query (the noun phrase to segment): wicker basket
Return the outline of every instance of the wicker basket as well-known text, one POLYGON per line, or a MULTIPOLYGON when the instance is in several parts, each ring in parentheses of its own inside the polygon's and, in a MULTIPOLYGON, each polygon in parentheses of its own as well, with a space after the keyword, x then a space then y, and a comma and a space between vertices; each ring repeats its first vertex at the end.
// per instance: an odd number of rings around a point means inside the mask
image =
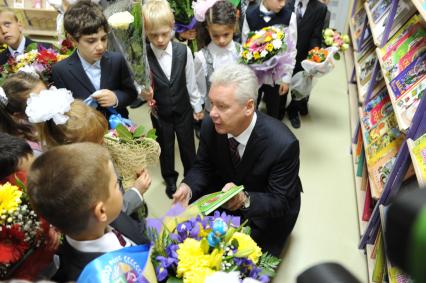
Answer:
POLYGON ((131 187, 136 179, 137 178, 136 173, 142 169, 155 164, 158 162, 161 150, 159 145, 155 140, 148 138, 143 138, 135 140, 123 142, 118 141, 105 137, 104 139, 104 143, 108 149, 112 157, 113 162, 120 175, 123 179, 123 184, 126 189, 131 187))

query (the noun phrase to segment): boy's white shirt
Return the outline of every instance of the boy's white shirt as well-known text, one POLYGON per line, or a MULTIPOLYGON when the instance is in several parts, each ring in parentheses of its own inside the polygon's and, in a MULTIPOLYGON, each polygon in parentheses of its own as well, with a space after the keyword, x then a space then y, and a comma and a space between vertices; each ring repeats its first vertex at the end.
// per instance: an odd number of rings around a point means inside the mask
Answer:
POLYGON ((297 9, 298 3, 301 2, 302 2, 302 6, 301 13, 303 18, 303 16, 306 10, 307 6, 309 2, 309 0, 296 0, 295 2, 294 11, 298 10, 297 9))
MULTIPOLYGON (((234 41, 232 41, 224 48, 217 46, 213 41, 208 44, 207 48, 212 56, 214 70, 219 67, 223 65, 228 64, 232 62, 237 62, 239 54, 234 41)), ((208 91, 206 82, 206 78, 208 74, 207 63, 202 51, 200 51, 194 53, 194 61, 195 75, 197 86, 203 103, 207 100, 208 91)))
MULTIPOLYGON (((293 41, 296 46, 297 40, 297 18, 295 13, 293 12, 291 16, 289 25, 288 27, 289 39, 293 41)), ((285 74, 281 79, 281 81, 273 81, 271 77, 266 78, 264 85, 265 84, 273 86, 275 82, 275 84, 279 84, 283 83, 290 84, 294 67, 288 69, 285 74)), ((242 32, 242 43, 244 44, 247 39, 250 29, 247 20, 247 16, 246 16, 243 23, 242 32)), ((272 13, 264 6, 262 2, 259 6, 260 11, 264 13, 272 13)), ((296 48, 291 52, 290 56, 296 58, 297 51, 296 48)), ((267 16, 264 17, 265 22, 270 22, 271 18, 267 16)))
MULTIPOLYGON (((187 60, 185 69, 186 81, 186 85, 190 98, 190 102, 192 106, 195 113, 202 112, 202 102, 201 97, 196 84, 194 68, 194 63, 191 51, 187 46, 187 60)), ((165 50, 157 49, 151 42, 150 45, 159 64, 167 78, 170 80, 172 64, 172 55, 173 57, 172 48, 172 44, 170 41, 165 50)))
MULTIPOLYGON (((109 226, 107 226, 107 232, 101 237, 95 240, 83 241, 78 241, 73 239, 68 236, 65 236, 67 240, 71 247, 81 252, 94 253, 103 253, 115 251, 123 248, 118 239, 116 235, 112 232, 112 228, 109 226)), ((128 238, 123 235, 122 236, 126 242, 126 247, 137 245, 128 238)))
POLYGON ((9 51, 12 56, 15 57, 18 55, 21 55, 25 53, 25 46, 26 40, 25 36, 22 36, 22 39, 17 49, 15 51, 12 47, 8 46, 9 51), (20 54, 15 54, 17 52, 20 54))

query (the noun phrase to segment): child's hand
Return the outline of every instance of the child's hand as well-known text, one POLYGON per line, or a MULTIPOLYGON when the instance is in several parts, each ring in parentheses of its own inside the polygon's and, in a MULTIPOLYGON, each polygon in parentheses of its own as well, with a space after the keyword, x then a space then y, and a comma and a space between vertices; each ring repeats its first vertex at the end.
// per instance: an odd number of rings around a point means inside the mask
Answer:
POLYGON ((146 91, 146 89, 142 91, 140 95, 147 101, 149 101, 153 99, 153 90, 151 86, 148 91, 147 89, 146 91))
POLYGON ((194 113, 193 116, 196 121, 199 121, 203 119, 204 117, 204 113, 205 112, 201 111, 197 113, 194 113))
POLYGON ((289 88, 288 84, 284 83, 282 83, 279 88, 279 95, 281 96, 287 93, 289 89, 289 88))
POLYGON ((151 178, 147 170, 146 169, 142 169, 137 175, 138 177, 135 181, 134 185, 132 186, 135 188, 143 195, 148 189, 151 183, 151 178))
POLYGON ((195 29, 190 29, 192 30, 189 30, 179 33, 179 35, 182 39, 187 40, 194 40, 196 37, 197 33, 195 29))
POLYGON ((91 95, 102 107, 107 107, 114 106, 118 104, 118 99, 114 92, 113 92, 110 90, 106 89, 102 89, 102 90, 97 91, 91 95))

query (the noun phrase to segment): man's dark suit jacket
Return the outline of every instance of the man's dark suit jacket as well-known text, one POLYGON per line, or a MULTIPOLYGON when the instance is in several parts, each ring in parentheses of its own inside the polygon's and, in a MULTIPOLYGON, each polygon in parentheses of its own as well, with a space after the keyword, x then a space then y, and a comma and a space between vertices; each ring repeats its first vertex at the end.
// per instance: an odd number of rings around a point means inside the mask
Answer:
MULTIPOLYGON (((65 239, 59 249, 58 254, 60 258, 60 264, 59 269, 54 276, 53 280, 60 282, 76 281, 80 274, 88 263, 105 253, 93 253, 81 252, 73 248, 65 239)), ((114 222, 109 225, 115 229, 138 245, 151 243, 145 234, 146 230, 145 222, 138 222, 134 220, 129 216, 122 212, 114 222)))
MULTIPOLYGON (((0 65, 7 63, 7 61, 11 55, 9 50, 7 47, 5 50, 0 53, 0 65)), ((39 44, 37 45, 42 45, 43 47, 48 48, 52 47, 52 44, 49 43, 39 42, 32 41, 30 38, 26 37, 25 38, 25 48, 27 48, 30 44, 35 43, 39 44)))
MULTIPOLYGON (((315 47, 321 47, 322 39, 322 32, 327 11, 327 6, 319 1, 317 0, 311 0, 309 1, 302 19, 298 22, 297 27, 297 46, 296 65, 294 69, 293 74, 295 74, 303 69, 301 66, 301 62, 306 59, 309 51, 315 47)), ((295 0, 292 0, 285 4, 290 6, 288 8, 294 11, 295 0)))
POLYGON ((195 164, 188 173, 183 182, 190 186, 193 194, 192 202, 205 194, 220 190, 227 182, 233 182, 237 185, 244 185, 245 191, 249 193, 251 201, 250 207, 232 213, 241 215, 249 220, 249 225, 252 229, 252 237, 261 247, 275 255, 279 256, 287 237, 293 228, 300 210, 300 194, 302 187, 298 174, 299 170, 299 142, 289 129, 281 122, 257 111, 257 121, 249 139, 242 158, 236 169, 233 167, 230 155, 227 135, 218 134, 210 117, 205 118, 202 125, 200 143, 195 164))
MULTIPOLYGON (((137 96, 137 91, 134 85, 132 75, 123 56, 119 53, 113 52, 106 52, 101 59, 101 70, 100 89, 109 89, 115 93, 119 102, 117 111, 128 118, 128 112, 126 108, 137 96)), ((76 51, 70 57, 53 65, 52 74, 54 85, 58 88, 66 88, 73 93, 73 97, 84 100, 96 91, 88 76, 86 74, 76 51)), ((104 109, 99 109, 108 116, 109 113, 104 109)))

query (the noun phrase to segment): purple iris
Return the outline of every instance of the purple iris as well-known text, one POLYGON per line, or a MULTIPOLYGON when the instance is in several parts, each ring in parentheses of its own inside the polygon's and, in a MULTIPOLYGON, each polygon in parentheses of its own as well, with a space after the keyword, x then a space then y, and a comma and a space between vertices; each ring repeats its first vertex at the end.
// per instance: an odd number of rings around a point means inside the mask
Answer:
POLYGON ((191 219, 191 220, 178 224, 177 229, 176 227, 177 234, 172 234, 170 235, 172 239, 173 240, 178 242, 181 243, 188 237, 193 238, 198 240, 202 237, 199 236, 200 230, 200 226, 199 222, 195 219, 191 219))
POLYGON ((209 217, 211 222, 212 222, 216 219, 219 218, 221 219, 231 227, 239 227, 241 223, 240 218, 241 217, 236 216, 228 215, 224 212, 220 213, 219 211, 215 211, 212 217, 209 217))
POLYGON ((177 244, 172 244, 166 247, 166 253, 169 258, 172 258, 177 259, 178 257, 177 252, 176 252, 178 249, 179 248, 177 244))
POLYGON ((158 256, 156 258, 159 264, 156 269, 156 273, 158 281, 162 281, 165 279, 169 276, 169 269, 175 269, 177 266, 178 262, 177 258, 158 256))

